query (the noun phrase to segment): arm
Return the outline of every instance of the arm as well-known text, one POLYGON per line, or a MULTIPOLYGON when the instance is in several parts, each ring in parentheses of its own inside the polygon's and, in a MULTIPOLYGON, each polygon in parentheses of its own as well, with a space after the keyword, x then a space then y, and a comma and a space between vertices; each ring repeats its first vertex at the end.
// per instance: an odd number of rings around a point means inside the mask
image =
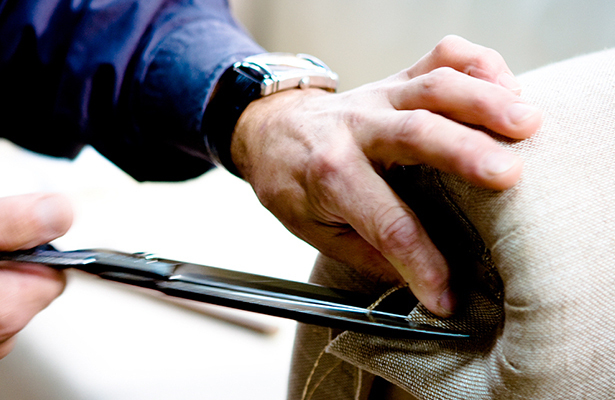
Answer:
MULTIPOLYGON (((199 175, 212 166, 205 156, 200 124, 200 119, 213 85, 228 66, 246 56, 263 51, 233 22, 224 0, 193 1, 191 6, 180 6, 175 2, 159 0, 135 0, 108 2, 76 2, 69 0, 0 2, 0 95, 2 99, 0 135, 34 151, 62 157, 75 157, 84 144, 91 144, 112 161, 140 180, 179 180, 199 175)), ((64 275, 55 270, 39 266, 2 263, 0 270, 0 359, 8 353, 14 344, 14 337, 32 317, 62 292, 65 284, 64 275)), ((0 251, 26 249, 52 240, 67 231, 72 219, 70 207, 63 198, 39 194, 0 199, 0 251)))
MULTIPOLYGON (((381 176, 396 165, 424 163, 459 174, 476 184, 499 190, 514 185, 521 171, 520 161, 499 149, 491 137, 464 124, 482 125, 504 135, 522 139, 532 134, 540 123, 539 111, 525 106, 513 93, 518 88, 501 57, 494 52, 451 37, 413 67, 386 80, 346 93, 331 95, 316 90, 284 92, 255 102, 245 111, 236 128, 230 152, 241 174, 252 184, 261 200, 290 230, 326 254, 348 262, 370 273, 409 281, 413 290, 429 309, 441 315, 449 315, 455 307, 455 297, 450 286, 448 267, 410 210, 392 192, 381 176)), ((209 169, 200 122, 214 84, 231 62, 261 50, 231 20, 225 1, 197 1, 195 6, 175 10, 165 3, 132 0, 100 14, 100 10, 84 9, 80 15, 88 23, 74 24, 73 38, 84 38, 85 42, 69 42, 66 66, 60 62, 59 98, 53 98, 51 119, 75 143, 88 143, 138 179, 187 179, 209 169), (116 29, 127 29, 116 50, 114 41, 116 29), (89 42, 87 34, 93 25, 95 29, 89 42)), ((31 34, 42 39, 40 26, 31 34)))
POLYGON ((83 145, 90 144, 105 156, 138 180, 180 180, 198 176, 212 166, 206 158, 200 119, 217 78, 234 62, 262 51, 235 22, 230 14, 226 0, 199 0, 186 4, 163 0, 132 0, 109 2, 79 2, 73 8, 71 0, 19 1, 0 10, 0 92, 10 106, 0 111, 4 123, 2 135, 27 148, 56 156, 74 157, 83 145))

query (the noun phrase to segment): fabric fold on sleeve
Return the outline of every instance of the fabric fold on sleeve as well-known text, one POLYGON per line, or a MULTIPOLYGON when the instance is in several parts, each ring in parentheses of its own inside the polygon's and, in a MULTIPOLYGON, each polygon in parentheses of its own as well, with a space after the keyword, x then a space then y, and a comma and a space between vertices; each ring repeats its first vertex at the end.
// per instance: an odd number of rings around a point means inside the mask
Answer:
POLYGON ((221 73, 238 59, 263 51, 235 21, 225 0, 101 0, 85 1, 63 0, 26 0, 18 2, 0 2, 0 96, 10 100, 11 106, 0 112, 7 125, 3 136, 31 150, 59 157, 74 157, 84 145, 90 145, 138 180, 181 180, 198 176, 212 167, 205 155, 200 123, 205 105, 221 73))

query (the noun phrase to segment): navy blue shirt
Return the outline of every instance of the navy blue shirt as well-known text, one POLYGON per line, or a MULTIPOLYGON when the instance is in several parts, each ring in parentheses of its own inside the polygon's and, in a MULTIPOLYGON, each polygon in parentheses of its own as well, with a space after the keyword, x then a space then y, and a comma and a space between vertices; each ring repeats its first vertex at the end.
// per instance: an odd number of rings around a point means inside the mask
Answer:
POLYGON ((103 155, 138 180, 182 180, 200 175, 212 166, 207 158, 204 139, 208 127, 201 127, 202 116, 213 87, 223 72, 236 61, 263 51, 231 17, 227 0, 0 0, 0 135, 30 150, 60 157, 74 158, 84 145, 92 145, 103 155))

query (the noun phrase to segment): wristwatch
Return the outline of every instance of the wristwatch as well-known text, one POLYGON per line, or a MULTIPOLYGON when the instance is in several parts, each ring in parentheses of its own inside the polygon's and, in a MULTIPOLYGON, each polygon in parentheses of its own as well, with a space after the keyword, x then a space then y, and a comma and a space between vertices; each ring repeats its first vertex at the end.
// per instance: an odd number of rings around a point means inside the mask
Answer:
POLYGON ((214 163, 223 165, 230 173, 241 176, 231 159, 230 146, 233 132, 240 115, 251 102, 259 98, 285 90, 297 88, 303 89, 312 88, 318 88, 333 92, 337 89, 338 81, 338 75, 331 71, 323 62, 316 58, 305 54, 273 53, 266 53, 248 57, 242 61, 236 63, 224 73, 220 79, 204 113, 202 125, 202 130, 210 158, 214 163))

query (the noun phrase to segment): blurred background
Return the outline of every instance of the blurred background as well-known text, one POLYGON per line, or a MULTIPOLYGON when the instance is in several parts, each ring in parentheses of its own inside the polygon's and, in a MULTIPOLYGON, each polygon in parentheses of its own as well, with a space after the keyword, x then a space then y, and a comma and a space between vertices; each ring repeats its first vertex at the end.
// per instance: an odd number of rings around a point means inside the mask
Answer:
POLYGON ((549 63, 576 55, 613 46, 615 42, 615 8, 610 0, 591 0, 580 2, 573 0, 440 0, 430 1, 408 0, 309 0, 233 0, 236 13, 260 43, 269 51, 307 52, 322 59, 341 76, 342 91, 374 80, 381 79, 413 64, 447 34, 456 34, 474 42, 497 50, 503 55, 514 73, 520 73, 549 63))
MULTIPOLYGON (((66 292, 21 333, 15 351, 0 363, 0 400, 256 399, 283 400, 295 324, 290 321, 232 312, 214 307, 187 307, 71 272, 66 292)), ((385 77, 413 64, 447 34, 456 34, 499 51, 517 74, 552 62, 615 45, 615 7, 607 0, 574 1, 570 0, 436 0, 430 1, 398 0, 232 0, 233 11, 257 41, 269 51, 306 52, 321 58, 341 76, 341 91, 385 77)), ((55 244, 62 249, 101 247, 133 252, 148 251, 166 257, 298 280, 306 280, 317 252, 289 234, 258 202, 248 186, 224 171, 214 171, 190 182, 169 184, 153 183, 138 184, 88 148, 73 163, 31 154, 5 141, 0 141, 0 196, 41 190, 65 192, 72 200, 77 214, 73 230, 55 244)))

